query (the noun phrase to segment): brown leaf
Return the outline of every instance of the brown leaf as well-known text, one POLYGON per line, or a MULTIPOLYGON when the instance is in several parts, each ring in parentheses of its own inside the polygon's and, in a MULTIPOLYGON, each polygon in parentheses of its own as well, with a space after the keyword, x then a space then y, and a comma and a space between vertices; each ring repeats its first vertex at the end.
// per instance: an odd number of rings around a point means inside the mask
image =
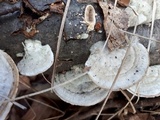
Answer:
POLYGON ((27 76, 24 76, 20 75, 19 78, 20 83, 19 88, 18 90, 21 91, 22 90, 26 90, 31 87, 30 80, 27 76))
MULTIPOLYGON (((109 15, 108 13, 111 12, 113 14, 114 14, 113 11, 109 11, 109 7, 111 7, 106 3, 108 2, 104 2, 101 0, 99 0, 99 4, 103 11, 104 16, 104 20, 103 23, 106 34, 106 38, 108 36, 110 29, 112 29, 111 32, 109 39, 108 44, 107 44, 109 49, 112 50, 125 46, 127 43, 127 36, 126 38, 125 33, 121 32, 119 29, 120 27, 125 28, 126 28, 126 24, 124 27, 123 24, 124 22, 128 22, 126 18, 124 21, 122 17, 124 16, 118 16, 121 18, 117 18, 117 21, 113 16, 114 20, 113 25, 112 23, 112 19, 109 15), (116 26, 115 24, 116 22, 116 26)), ((116 13, 120 12, 121 14, 120 10, 116 13)), ((115 15, 115 17, 119 17, 117 16, 115 15)), ((115 9, 118 10, 118 8, 115 9)), ((126 17, 125 15, 124 17, 126 17)))
POLYGON ((57 120, 61 115, 62 117, 62 113, 59 113, 61 112, 54 110, 56 109, 51 108, 48 101, 45 100, 41 97, 36 97, 34 98, 38 101, 42 102, 40 103, 38 102, 36 102, 34 101, 31 106, 31 107, 27 112, 22 118, 22 120, 41 120, 46 119, 52 117, 56 117, 57 115, 57 120), (42 104, 41 103, 45 103, 43 104, 42 104), (48 104, 46 105, 45 105, 44 104, 48 104), (49 105, 48 107, 47 105, 49 105))
POLYGON ((15 107, 12 107, 11 111, 10 112, 9 120, 20 120, 19 115, 16 110, 15 107))
POLYGON ((137 114, 129 116, 128 120, 152 120, 152 118, 149 113, 137 113, 137 114))
POLYGON ((127 7, 129 5, 130 1, 131 0, 120 0, 116 1, 119 2, 117 3, 124 7, 127 7))
POLYGON ((122 9, 115 7, 115 10, 114 7, 112 4, 108 4, 109 11, 108 12, 109 16, 108 16, 110 20, 114 20, 113 21, 116 26, 117 27, 121 29, 125 29, 125 31, 128 27, 128 23, 129 19, 127 12, 123 9, 122 9))

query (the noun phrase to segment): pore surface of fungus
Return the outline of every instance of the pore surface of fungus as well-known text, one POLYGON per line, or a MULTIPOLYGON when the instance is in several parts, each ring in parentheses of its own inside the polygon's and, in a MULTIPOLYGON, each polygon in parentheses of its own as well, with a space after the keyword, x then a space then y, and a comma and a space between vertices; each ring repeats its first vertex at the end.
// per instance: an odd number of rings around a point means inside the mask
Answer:
POLYGON ((155 97, 160 95, 160 65, 153 65, 155 66, 150 66, 148 69, 146 74, 140 82, 133 86, 131 86, 130 88, 126 89, 133 94, 137 96, 143 97, 147 97, 147 98, 151 97, 155 97))
POLYGON ((127 48, 127 47, 119 49, 113 50, 115 51, 110 52, 107 47, 102 51, 101 52, 101 48, 103 48, 104 42, 100 41, 94 44, 90 49, 91 53, 88 59, 85 64, 87 67, 91 67, 88 73, 88 74, 93 81, 94 82, 99 86, 103 88, 110 89, 111 86, 118 71, 118 70, 120 67, 122 68, 114 86, 112 90, 116 91, 117 90, 121 89, 125 89, 131 86, 140 80, 144 75, 148 67, 149 63, 149 58, 148 53, 146 49, 143 45, 138 42, 138 40, 134 39, 134 42, 132 42, 129 48, 125 58, 121 67, 121 65, 121 64, 126 52, 127 48))
POLYGON ((46 70, 50 68, 53 63, 54 59, 54 56, 52 51, 49 45, 46 45, 42 46, 40 41, 36 40, 32 40, 28 39, 29 40, 25 40, 24 45, 25 54, 23 58, 18 64, 17 67, 18 65, 19 72, 23 75, 30 76, 34 76, 41 73, 45 72, 46 70))
MULTIPOLYGON (((96 104, 102 101, 106 96, 108 92, 106 92, 108 91, 99 87, 94 83, 91 80, 87 74, 65 85, 58 87, 57 86, 54 90, 57 95, 64 101, 74 105, 84 106, 88 106, 96 104)), ((62 83, 74 78, 83 73, 83 69, 82 65, 73 66, 73 67, 71 71, 68 71, 64 74, 57 74, 56 78, 54 82, 54 84, 55 86, 62 83)))
POLYGON ((2 120, 6 119, 6 117, 9 112, 12 105, 12 103, 11 102, 5 103, 7 102, 3 103, 6 99, 11 99, 15 98, 17 92, 19 80, 19 76, 17 68, 15 64, 9 55, 4 52, 0 50, 0 102, 1 100, 0 105, 0 120, 2 120))

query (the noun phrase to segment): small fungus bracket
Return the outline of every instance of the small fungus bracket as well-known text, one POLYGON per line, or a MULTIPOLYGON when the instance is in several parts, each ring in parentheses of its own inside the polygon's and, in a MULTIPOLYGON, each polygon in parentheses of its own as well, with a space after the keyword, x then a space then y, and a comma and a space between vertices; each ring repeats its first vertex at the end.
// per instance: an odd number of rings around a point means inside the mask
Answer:
POLYGON ((83 23, 84 23, 88 26, 87 31, 89 32, 94 30, 94 27, 96 23, 96 17, 95 16, 97 15, 93 6, 91 5, 87 5, 85 9, 84 17, 82 17, 83 19, 84 20, 80 22, 83 23))

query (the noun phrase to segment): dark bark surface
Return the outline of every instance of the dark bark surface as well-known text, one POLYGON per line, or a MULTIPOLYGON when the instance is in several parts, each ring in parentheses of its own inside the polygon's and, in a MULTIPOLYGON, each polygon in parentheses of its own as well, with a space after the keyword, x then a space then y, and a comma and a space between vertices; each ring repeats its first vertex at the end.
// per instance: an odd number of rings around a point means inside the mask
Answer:
MULTIPOLYGON (((90 32, 89 35, 88 39, 77 39, 77 36, 83 33, 86 33, 87 27, 87 26, 79 21, 83 21, 84 13, 84 9, 87 4, 83 4, 79 3, 75 0, 71 2, 71 3, 67 17, 63 34, 63 39, 61 45, 60 53, 59 58, 58 71, 68 70, 71 66, 75 64, 84 63, 86 60, 89 54, 89 49, 92 44, 100 40, 105 40, 106 38, 104 32, 102 28, 102 33, 99 33, 95 31, 90 32)), ((5 50, 14 60, 16 63, 21 59, 16 57, 16 53, 23 52, 23 47, 21 43, 26 39, 23 34, 13 35, 12 34, 13 32, 17 30, 23 26, 21 21, 19 20, 20 10, 20 2, 17 3, 12 5, 4 2, 0 3, 0 29, 1 27, 0 34, 0 49, 5 50), (2 15, 3 12, 6 15, 2 15)), ((49 44, 54 52, 55 54, 59 30, 61 22, 62 15, 61 14, 53 13, 51 16, 38 25, 37 24, 37 28, 39 31, 32 39, 36 39, 40 40, 43 44, 49 44)), ((44 0, 33 0, 35 1, 30 0, 30 2, 33 6, 35 8, 40 11, 42 11, 49 8, 48 4, 49 4, 55 1, 56 0, 48 0, 42 1, 44 0)), ((151 64, 160 64, 159 43, 154 43, 157 45, 153 46, 152 44, 150 55, 151 60, 151 64)), ((141 35, 149 37, 150 29, 151 28, 147 25, 140 25, 139 27, 138 25, 137 33, 141 35)), ((98 23, 99 22, 102 24, 103 15, 101 10, 98 4, 93 4, 97 14, 96 18, 98 23)), ((160 39, 159 29, 160 25, 160 21, 158 19, 155 23, 155 25, 153 35, 155 39, 160 39)), ((148 40, 141 39, 142 42, 146 47, 148 43, 148 40)), ((133 28, 130 28, 129 31, 133 31, 133 28)))

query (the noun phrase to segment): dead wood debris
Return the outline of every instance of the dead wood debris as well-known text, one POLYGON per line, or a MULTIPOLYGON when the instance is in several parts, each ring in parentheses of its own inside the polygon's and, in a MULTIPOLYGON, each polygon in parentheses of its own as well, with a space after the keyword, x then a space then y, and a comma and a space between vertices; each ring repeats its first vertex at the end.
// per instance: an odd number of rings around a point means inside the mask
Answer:
MULTIPOLYGON (((31 98, 25 99, 29 102, 22 100, 18 102, 29 108, 26 110, 22 110, 13 105, 13 107, 9 115, 9 120, 30 120, 28 119, 39 120, 53 118, 59 120, 57 119, 76 120, 79 118, 79 120, 85 119, 89 120, 90 118, 94 119, 98 113, 103 103, 103 102, 100 103, 96 105, 88 107, 84 107, 74 106, 66 103, 55 97, 48 96, 48 93, 44 93, 43 95, 39 95, 34 97, 35 98, 31 98)), ((132 102, 137 112, 138 113, 134 114, 130 105, 119 115, 118 115, 114 117, 120 120, 149 120, 150 120, 156 116, 154 115, 158 115, 157 111, 160 109, 160 97, 156 98, 148 99, 145 99, 141 98, 137 104, 134 103, 137 99, 136 97, 132 102), (146 110, 151 111, 156 111, 152 115, 151 112, 146 112, 146 110)), ((108 118, 114 114, 122 108, 123 108, 128 101, 126 99, 120 92, 113 92, 112 97, 110 97, 107 103, 104 108, 101 118, 102 120, 108 118)), ((20 90, 22 91, 19 91, 19 95, 23 94, 27 94, 36 90, 38 86, 42 89, 46 89, 42 87, 44 84, 48 84, 44 79, 44 78, 40 75, 36 77, 36 80, 32 81, 28 78, 21 76, 22 81, 30 81, 31 88, 23 89, 20 90)), ((130 95, 131 94, 126 91, 127 95, 131 97, 130 95)), ((54 96, 53 94, 52 92, 52 96, 54 96)))
POLYGON ((122 6, 127 7, 129 5, 130 1, 131 0, 118 0, 118 4, 120 4, 122 6))
MULTIPOLYGON (((60 100, 55 100, 53 97, 51 101, 47 100, 48 96, 46 95, 42 96, 44 97, 38 96, 34 98, 35 101, 30 100, 28 103, 29 105, 27 110, 25 111, 21 110, 17 110, 17 107, 14 106, 11 111, 9 115, 9 120, 28 120, 30 119, 37 120, 53 118, 58 119, 74 120, 81 119, 94 119, 95 116, 99 111, 102 105, 102 103, 89 107, 81 107, 73 106, 63 102, 60 100), (57 106, 51 102, 52 101, 57 102, 57 106), (56 106, 57 107, 52 107, 52 106, 56 106), (36 102, 39 101, 41 102, 36 102)), ((138 113, 134 114, 133 114, 129 105, 120 115, 115 117, 116 118, 122 120, 155 120, 156 117, 154 115, 158 115, 160 113, 156 113, 160 108, 160 97, 156 97, 158 98, 146 99, 141 98, 137 104, 134 104, 136 100, 135 98, 132 102, 138 113), (145 111, 146 110, 150 111, 151 110, 155 111, 155 114, 151 114, 145 111)), ((122 108, 127 102, 127 100, 120 96, 118 92, 116 92, 115 91, 116 95, 112 96, 105 106, 104 111, 101 117, 102 120, 106 120, 108 118, 113 114, 122 108)), ((27 26, 32 26, 33 30, 33 33, 27 34, 29 33, 22 33, 29 37, 35 36, 34 32, 36 32, 36 25, 43 21, 45 17, 43 16, 47 15, 47 11, 45 15, 43 12, 32 9, 32 13, 37 15, 38 16, 38 20, 33 20, 32 16, 28 16, 22 12, 21 16, 23 16, 24 24, 27 26)), ((112 30, 113 28, 113 33, 111 33, 111 37, 110 44, 107 46, 110 46, 110 49, 115 49, 118 45, 118 47, 122 45, 120 44, 126 43, 126 41, 116 41, 121 35, 121 39, 125 39, 125 35, 121 33, 118 29, 121 25, 121 19, 116 18, 119 20, 113 21, 112 30), (120 20, 119 24, 115 23, 120 20)), ((101 6, 103 10, 107 9, 107 11, 104 15, 105 17, 104 22, 106 33, 107 36, 109 30, 107 29, 111 27, 110 25, 112 21, 112 12, 113 6, 107 5, 106 9, 101 3, 100 7, 101 6), (109 12, 110 16, 108 14, 109 12)), ((21 76, 21 83, 25 86, 20 86, 22 87, 19 92, 20 95, 22 91, 27 93, 31 91, 29 87, 32 89, 33 85, 29 78, 25 78, 24 76, 21 76), (28 86, 27 88, 25 87, 28 86)), ((63 10, 61 11, 62 6, 58 6, 52 3, 49 10, 53 12, 56 8, 55 12, 63 14, 63 10)), ((124 25, 123 29, 127 29, 124 25)))
POLYGON ((115 8, 117 10, 114 10, 114 8, 112 5, 107 3, 108 2, 104 2, 100 0, 99 0, 99 4, 102 9, 104 15, 104 19, 103 23, 106 34, 107 37, 109 34, 110 29, 111 31, 111 32, 108 42, 108 46, 110 50, 113 50, 117 48, 125 46, 127 43, 127 35, 126 37, 125 33, 122 32, 118 29, 127 29, 128 16, 127 15, 125 12, 117 8, 115 8), (113 24, 112 22, 113 19, 113 24))
POLYGON ((21 9, 20 14, 21 12, 21 14, 19 18, 23 23, 23 28, 21 28, 18 30, 12 33, 12 35, 16 35, 20 33, 23 33, 24 34, 26 38, 32 38, 35 34, 39 33, 39 30, 37 30, 37 25, 44 21, 46 19, 50 16, 51 16, 52 13, 58 13, 63 14, 63 10, 65 6, 63 2, 61 1, 57 1, 53 3, 50 4, 48 9, 46 9, 43 11, 38 10, 35 8, 34 7, 28 0, 22 0, 21 9))

